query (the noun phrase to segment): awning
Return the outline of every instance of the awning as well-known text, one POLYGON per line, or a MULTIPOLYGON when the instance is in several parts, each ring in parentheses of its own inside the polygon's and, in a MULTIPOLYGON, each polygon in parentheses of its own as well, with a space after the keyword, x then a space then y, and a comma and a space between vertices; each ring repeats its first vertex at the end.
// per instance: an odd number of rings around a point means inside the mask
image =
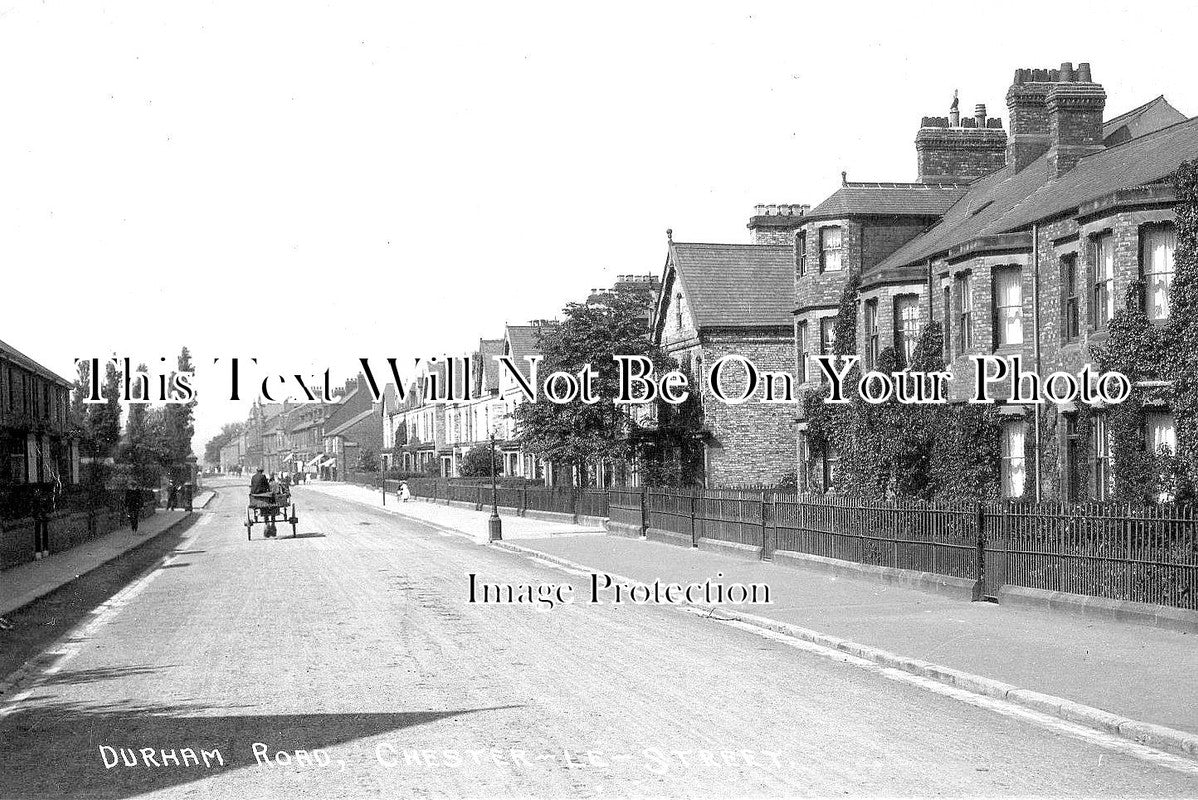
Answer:
POLYGON ((317 455, 307 462, 306 462, 305 466, 317 466, 319 461, 324 458, 324 453, 318 453, 317 455))

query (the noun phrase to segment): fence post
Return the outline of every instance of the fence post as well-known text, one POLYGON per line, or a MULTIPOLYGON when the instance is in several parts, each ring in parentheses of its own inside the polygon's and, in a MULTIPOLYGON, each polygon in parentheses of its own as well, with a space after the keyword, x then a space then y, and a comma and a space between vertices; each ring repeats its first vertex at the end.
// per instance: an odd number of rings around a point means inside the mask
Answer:
POLYGON ((647 538, 647 532, 650 526, 650 517, 648 495, 648 486, 643 486, 641 494, 641 530, 640 534, 641 538, 647 538))
POLYGON ((697 503, 698 497, 696 492, 692 490, 690 498, 690 511, 691 529, 692 547, 697 548, 698 544, 697 515, 697 503))
POLYGON ((770 543, 769 528, 770 515, 767 511, 770 493, 766 490, 763 490, 761 496, 761 535, 762 539, 761 556, 762 560, 772 560, 773 550, 770 543))
POLYGON ((579 520, 579 512, 578 508, 579 492, 580 491, 578 487, 571 486, 571 507, 573 520, 574 524, 578 524, 579 520))
POLYGON ((976 579, 973 594, 973 601, 981 600, 985 593, 985 504, 979 500, 976 505, 976 548, 975 571, 976 579))
POLYGON ((476 511, 481 511, 483 506, 483 486, 480 484, 476 486, 476 511))
POLYGON ((519 503, 518 516, 522 517, 526 515, 527 505, 527 499, 528 489, 526 485, 519 488, 518 503, 519 503))

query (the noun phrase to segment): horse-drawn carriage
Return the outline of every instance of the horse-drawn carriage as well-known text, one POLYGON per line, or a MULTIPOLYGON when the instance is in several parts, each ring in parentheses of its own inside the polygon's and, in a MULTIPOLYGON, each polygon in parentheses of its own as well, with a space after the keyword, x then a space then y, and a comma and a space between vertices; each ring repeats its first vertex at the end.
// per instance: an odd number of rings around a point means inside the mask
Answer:
POLYGON ((264 524, 264 537, 271 538, 277 536, 276 522, 290 523, 292 527, 293 539, 297 533, 298 518, 295 507, 292 503, 289 487, 281 486, 269 492, 250 494, 245 525, 247 529, 247 540, 252 538, 252 529, 255 524, 264 524))

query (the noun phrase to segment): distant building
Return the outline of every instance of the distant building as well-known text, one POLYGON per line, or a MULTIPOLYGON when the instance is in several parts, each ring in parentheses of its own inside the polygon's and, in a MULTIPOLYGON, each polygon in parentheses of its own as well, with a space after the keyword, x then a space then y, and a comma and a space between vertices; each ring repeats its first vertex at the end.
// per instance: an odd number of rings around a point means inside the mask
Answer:
POLYGON ((79 481, 79 453, 68 423, 69 396, 71 383, 0 340, 0 489, 32 484, 73 484, 79 481))
POLYGON ((324 421, 325 431, 323 435, 324 457, 319 464, 321 478, 328 480, 345 480, 349 474, 359 472, 364 453, 369 455, 380 469, 383 442, 382 405, 374 403, 363 374, 356 378, 346 382, 343 398, 324 421))

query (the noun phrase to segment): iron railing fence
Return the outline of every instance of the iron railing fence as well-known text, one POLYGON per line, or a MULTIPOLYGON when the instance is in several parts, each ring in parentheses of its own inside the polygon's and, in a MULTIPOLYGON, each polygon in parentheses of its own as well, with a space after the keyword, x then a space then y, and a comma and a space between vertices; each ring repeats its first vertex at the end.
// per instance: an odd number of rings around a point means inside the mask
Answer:
MULTIPOLYGON (((519 512, 536 511, 608 518, 626 529, 669 534, 698 544, 705 539, 757 549, 764 559, 782 551, 976 581, 978 594, 993 595, 1005 585, 1186 608, 1198 610, 1198 514, 1192 506, 1095 503, 1027 503, 1008 501, 976 503, 929 502, 799 494, 768 489, 729 489, 514 487, 498 488, 499 505, 519 512)), ((491 486, 432 479, 408 480, 412 494, 437 501, 455 500, 486 508, 491 502, 491 486)))
POLYGON ((1155 506, 1105 503, 1063 504, 1004 503, 991 505, 986 511, 986 581, 989 586, 1009 585, 1194 609, 1198 609, 1198 534, 1195 527, 1198 521, 1194 507, 1164 504, 1155 506))

